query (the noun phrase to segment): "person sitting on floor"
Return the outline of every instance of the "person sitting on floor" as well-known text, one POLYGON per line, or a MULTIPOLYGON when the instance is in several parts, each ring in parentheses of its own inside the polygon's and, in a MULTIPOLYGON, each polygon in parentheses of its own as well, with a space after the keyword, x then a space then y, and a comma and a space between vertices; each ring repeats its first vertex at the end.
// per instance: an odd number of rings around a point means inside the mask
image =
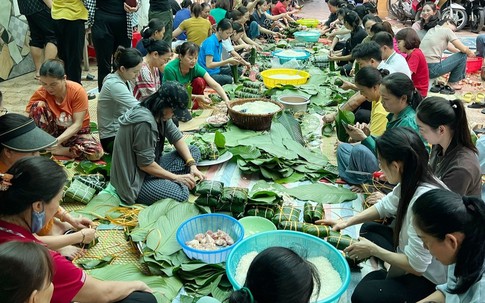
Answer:
MULTIPOLYGON (((284 302, 309 303, 314 290, 320 290, 321 280, 319 276, 317 270, 313 264, 303 258, 293 250, 285 247, 274 246, 266 249, 258 253, 251 263, 249 267, 244 285, 241 289, 233 292, 226 301, 230 303, 251 303, 255 302, 262 303, 284 302)), ((203 297, 196 303, 221 303, 217 300, 210 297, 203 297)))
POLYGON ((425 57, 421 50, 419 48, 421 42, 416 32, 412 29, 408 28, 404 28, 397 33, 395 37, 398 42, 398 46, 402 53, 407 53, 406 60, 411 73, 411 78, 416 88, 424 98, 427 96, 429 85, 429 72, 425 57))
POLYGON ((332 30, 333 28, 333 24, 331 24, 337 20, 337 16, 336 11, 345 3, 341 0, 326 0, 325 2, 327 3, 328 9, 330 12, 329 18, 325 21, 322 28, 321 29, 321 34, 323 35, 332 30))
MULTIPOLYGON (((179 27, 182 22, 190 18, 191 16, 191 9, 192 1, 190 0, 183 0, 181 3, 181 7, 182 9, 178 11, 177 12, 174 17, 173 22, 173 29, 174 31, 179 27)), ((176 39, 179 40, 183 41, 187 40, 187 36, 185 32, 184 32, 177 36, 176 35, 176 39)), ((172 35, 173 37, 173 32, 172 35)))
POLYGON ((67 80, 62 61, 57 59, 52 59, 44 62, 41 67, 40 72, 40 82, 42 85, 32 96, 26 108, 26 110, 31 118, 33 118, 37 126, 57 138, 57 144, 48 148, 53 155, 66 156, 72 158, 82 159, 85 158, 92 161, 99 160, 104 154, 101 144, 93 136, 90 131, 90 117, 88 107, 88 97, 86 92, 80 84, 67 80))
POLYGON ((221 85, 229 84, 233 84, 233 77, 231 67, 226 65, 239 65, 240 63, 239 58, 230 58, 222 61, 222 41, 228 39, 233 34, 232 24, 229 19, 222 19, 217 26, 217 32, 213 34, 204 41, 201 46, 198 58, 198 64, 204 68, 215 81, 221 85))
POLYGON ((440 20, 439 14, 439 10, 437 6, 434 2, 426 2, 423 6, 421 11, 420 20, 413 23, 412 28, 417 34, 421 41, 429 29, 437 25, 440 20))
POLYGON ((433 256, 439 261, 448 267, 448 274, 447 283, 436 286, 436 291, 416 303, 436 302, 440 303, 451 302, 461 302, 474 303, 485 302, 485 277, 484 273, 485 263, 485 228, 485 202, 477 197, 462 197, 458 194, 443 190, 436 189, 428 192, 419 197, 411 208, 414 218, 413 224, 418 236, 433 256))
POLYGON ((173 55, 171 47, 168 43, 163 40, 155 40, 150 38, 142 40, 147 51, 147 55, 144 56, 141 68, 134 79, 129 80, 133 87, 133 94, 138 101, 142 101, 157 91, 161 84, 161 79, 160 75, 163 74, 165 66, 171 59, 173 55))
POLYGON ((142 56, 146 56, 148 52, 147 51, 143 43, 143 39, 147 39, 162 40, 164 36, 165 32, 165 26, 159 19, 155 18, 150 20, 147 26, 143 28, 141 32, 142 36, 142 38, 136 45, 136 49, 138 49, 142 55, 142 56))
MULTIPOLYGON (((102 89, 98 97, 97 110, 97 117, 100 140, 104 150, 109 153, 113 153, 113 145, 115 137, 119 127, 118 118, 128 110, 139 103, 137 99, 133 96, 132 87, 130 80, 134 79, 141 69, 143 64, 143 59, 140 52, 136 49, 130 48, 125 48, 120 46, 115 54, 113 62, 115 71, 105 77, 102 89)), ((157 80, 159 78, 157 73, 157 80)))
MULTIPOLYGON (((485 58, 485 34, 481 34, 476 37, 476 47, 477 51, 476 54, 478 57, 485 58)), ((485 61, 482 62, 481 73, 480 73, 482 81, 485 81, 485 61)))
POLYGON ((468 48, 458 39, 454 33, 456 27, 453 20, 445 19, 440 21, 438 25, 428 30, 421 42, 420 48, 425 56, 428 66, 430 79, 437 78, 445 74, 450 73, 448 80, 448 86, 430 89, 433 92, 438 92, 448 94, 453 94, 455 90, 461 90, 462 86, 459 82, 465 78, 466 62, 467 57, 476 58, 475 53, 468 48), (450 42, 459 51, 444 59, 442 59, 443 52, 447 49, 450 42))
POLYGON ((327 36, 332 42, 330 46, 330 54, 333 54, 333 52, 343 49, 345 46, 346 41, 350 38, 350 30, 344 26, 344 17, 348 10, 345 6, 337 10, 337 18, 338 18, 335 22, 335 28, 331 32, 327 33, 327 36))
POLYGON ((434 292, 436 285, 446 282, 446 268, 430 254, 423 244, 422 239, 418 237, 412 223, 411 209, 417 198, 430 190, 445 187, 443 183, 434 177, 428 165, 429 155, 420 137, 414 130, 404 127, 395 127, 387 130, 376 142, 376 148, 380 166, 390 184, 397 184, 392 191, 375 204, 358 214, 346 219, 335 220, 325 219, 315 222, 319 224, 325 224, 332 225, 334 230, 340 230, 356 224, 364 223, 360 229, 360 237, 358 241, 344 250, 350 258, 360 260, 373 256, 391 265, 388 273, 384 270, 373 271, 366 275, 357 285, 352 295, 351 302, 356 303, 365 303, 414 302, 434 292), (392 216, 394 220, 392 227, 372 221, 392 216))
POLYGON ((361 43, 367 34, 360 24, 360 19, 358 15, 353 11, 347 11, 344 17, 344 24, 346 28, 350 30, 350 38, 346 42, 345 46, 341 52, 337 52, 329 56, 329 60, 338 62, 338 65, 343 66, 341 72, 342 75, 349 75, 352 65, 349 61, 353 62, 353 59, 351 53, 354 47, 361 43))
POLYGON ((382 56, 382 60, 377 69, 387 69, 391 74, 395 72, 400 72, 406 74, 411 80, 411 72, 405 58, 396 52, 393 47, 394 42, 393 38, 389 33, 385 32, 381 32, 374 35, 372 39, 375 42, 380 45, 381 49, 382 56))
POLYGON ((406 58, 407 55, 399 50, 398 45, 392 26, 389 22, 385 21, 381 22, 379 22, 375 24, 370 28, 370 33, 371 31, 372 38, 377 34, 382 32, 386 32, 390 34, 392 36, 393 42, 393 48, 395 52, 406 58))
MULTIPOLYGON (((175 51, 178 57, 167 64, 165 68, 164 78, 163 81, 176 81, 184 85, 192 85, 192 95, 194 102, 193 108, 195 109, 199 108, 201 104, 210 104, 212 101, 204 95, 204 91, 207 85, 216 91, 219 96, 226 102, 229 102, 229 98, 220 84, 213 79, 209 73, 198 64, 199 47, 195 44, 191 42, 185 42, 177 47, 175 51)), ((181 121, 187 121, 191 119, 190 112, 186 117, 182 117, 181 121)))
POLYGON ((187 41, 192 42, 200 46, 211 34, 211 28, 212 26, 208 19, 202 16, 202 6, 198 3, 194 3, 191 7, 191 18, 185 20, 173 31, 172 35, 174 38, 185 32, 187 36, 187 41))
POLYGON ((119 119, 120 125, 114 144, 111 171, 111 182, 123 202, 129 204, 140 203, 148 205, 165 198, 170 198, 180 201, 187 201, 190 189, 194 188, 196 179, 203 180, 204 176, 198 169, 196 164, 200 159, 200 150, 194 146, 187 146, 181 133, 172 121, 173 115, 181 116, 180 112, 186 112, 188 104, 188 93, 183 85, 174 81, 168 81, 163 83, 159 91, 128 111, 119 119), (163 154, 165 139, 175 146, 175 150, 169 153, 163 154))
POLYGON ((238 58, 242 65, 249 67, 252 65, 244 59, 242 55, 248 56, 247 50, 248 51, 254 47, 244 43, 240 43, 244 34, 244 28, 241 24, 237 22, 232 22, 233 33, 230 38, 223 41, 222 42, 223 47, 222 60, 227 59, 231 57, 238 58), (244 54, 243 51, 247 51, 244 54))
POLYGON ((54 289, 52 282, 54 271, 51 257, 47 248, 40 244, 32 242, 25 242, 13 241, 6 243, 0 244, 0 266, 2 269, 0 272, 0 296, 3 302, 16 303, 50 303, 54 289))
MULTIPOLYGON (((51 146, 56 144, 56 139, 44 131, 37 127, 32 119, 16 113, 9 113, 0 117, 0 174, 6 173, 13 164, 20 159, 31 156, 40 156, 40 151, 44 151, 51 146)), ((85 238, 91 241, 96 230, 89 228, 94 223, 85 217, 74 218, 63 208, 59 207, 54 219, 48 222, 37 234, 42 242, 46 243, 49 248, 58 251, 67 258, 72 259, 83 254, 81 249, 72 245, 79 243, 81 238, 85 238), (70 229, 78 230, 68 235, 64 233, 70 229)))
MULTIPOLYGON (((415 120, 416 115, 415 110, 422 98, 419 93, 415 89, 411 80, 401 73, 394 73, 383 78, 378 86, 380 101, 386 112, 388 112, 386 129, 398 127, 409 127, 418 133, 418 127, 415 120)), ((347 171, 355 171, 373 173, 379 169, 376 152, 375 139, 378 135, 374 135, 367 125, 356 125, 356 127, 348 125, 347 132, 354 142, 361 142, 361 144, 353 145, 346 143, 339 144, 337 151, 337 156, 339 176, 346 181, 352 184, 360 184, 370 180, 370 176, 354 174, 347 171)), ((363 87, 361 91, 364 95, 368 95, 372 96, 368 87, 363 87)), ((368 74, 369 78, 375 78, 380 79, 374 69, 374 74, 368 74)), ((371 117, 370 127, 374 123, 371 117)), ((359 80, 358 84, 363 80, 359 80)))
POLYGON ((435 175, 447 185, 449 189, 461 195, 472 196, 480 196, 482 185, 480 167, 477 156, 479 152, 472 141, 465 109, 462 102, 458 99, 454 100, 447 100, 441 97, 433 97, 427 98, 421 102, 416 111, 416 120, 421 134, 432 146, 430 158, 430 165, 435 175))
POLYGON ((278 28, 273 22, 278 20, 285 16, 288 16, 288 13, 278 14, 280 15, 273 16, 267 13, 269 6, 267 0, 258 0, 256 3, 253 14, 250 17, 251 21, 255 21, 258 25, 258 27, 251 27, 247 33, 248 37, 251 39, 262 38, 266 38, 270 41, 279 36, 278 32, 276 31, 278 28))
MULTIPOLYGON (((59 208, 59 203, 62 197, 67 178, 64 168, 60 166, 54 161, 45 157, 27 157, 19 160, 4 174, 0 178, 0 244, 15 241, 42 243, 34 236, 45 224, 51 220, 59 208)), ((102 281, 92 277, 57 252, 50 250, 54 268, 53 282, 54 290, 51 303, 82 302, 93 302, 106 303, 111 302, 126 303, 130 302, 149 303, 157 302, 151 290, 146 284, 140 281, 121 282, 117 281, 102 281)), ((78 242, 83 243, 87 240, 83 236, 78 242)))

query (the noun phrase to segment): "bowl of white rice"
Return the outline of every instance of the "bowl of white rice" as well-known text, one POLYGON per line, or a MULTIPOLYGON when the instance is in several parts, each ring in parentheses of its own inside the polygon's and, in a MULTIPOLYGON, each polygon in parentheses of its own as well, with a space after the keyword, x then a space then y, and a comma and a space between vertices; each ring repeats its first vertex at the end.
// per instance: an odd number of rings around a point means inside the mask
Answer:
POLYGON ((244 239, 233 248, 226 261, 226 273, 230 282, 234 289, 238 290, 244 286, 247 272, 252 261, 258 253, 270 247, 279 246, 289 248, 302 255, 306 255, 307 259, 316 266, 321 282, 320 292, 312 295, 311 303, 337 303, 348 287, 350 282, 350 269, 347 262, 341 253, 335 248, 324 240, 311 235, 300 232, 281 230, 260 233, 244 239))

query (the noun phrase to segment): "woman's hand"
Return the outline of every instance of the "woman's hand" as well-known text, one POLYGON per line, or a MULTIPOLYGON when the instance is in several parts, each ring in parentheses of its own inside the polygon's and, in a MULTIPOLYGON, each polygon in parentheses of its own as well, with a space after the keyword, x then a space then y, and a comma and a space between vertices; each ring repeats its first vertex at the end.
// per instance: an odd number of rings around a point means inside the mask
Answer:
POLYGON ((82 238, 81 242, 79 243, 86 244, 90 243, 94 240, 95 236, 96 230, 91 228, 84 228, 77 232, 81 234, 82 238))
POLYGON ((125 1, 124 6, 124 10, 129 13, 132 13, 138 11, 139 6, 138 3, 136 7, 132 7, 127 4, 126 3, 125 1))
POLYGON ((71 216, 68 217, 70 218, 65 221, 67 221, 76 229, 80 229, 89 228, 94 225, 93 221, 90 220, 90 219, 83 217, 75 218, 71 216))
POLYGON ((359 237, 359 241, 351 245, 344 250, 351 259, 361 260, 364 259, 368 258, 373 255, 374 248, 377 248, 376 244, 363 237, 359 237))
POLYGON ((196 181, 193 175, 189 173, 189 174, 178 175, 174 175, 177 176, 172 181, 180 183, 186 186, 190 189, 192 189, 195 187, 196 181))
POLYGON ((208 97, 204 95, 196 95, 198 96, 194 96, 194 97, 196 100, 201 102, 205 104, 212 104, 212 100, 208 97))
POLYGON ((240 63, 238 59, 236 58, 228 58, 227 60, 226 58, 226 63, 232 65, 238 65, 240 63))
POLYGON ((339 231, 349 226, 347 221, 341 219, 337 220, 331 219, 321 219, 323 220, 318 220, 314 223, 316 224, 332 226, 334 231, 339 231))
POLYGON ((137 283, 135 287, 136 291, 140 291, 144 292, 153 293, 153 290, 147 285, 145 283, 141 281, 137 281, 136 283, 137 283))
POLYGON ((375 192, 374 192, 366 198, 365 202, 369 205, 373 205, 375 204, 383 198, 386 195, 378 191, 377 191, 375 192))
POLYGON ((359 128, 355 126, 349 125, 348 124, 345 128, 345 129, 347 133, 351 138, 354 142, 358 142, 362 141, 367 138, 367 136, 362 129, 359 128))
POLYGON ((196 180, 200 181, 205 179, 205 177, 198 169, 196 165, 192 165, 190 168, 190 174, 195 177, 196 180))
POLYGON ((368 124, 366 123, 358 123, 354 126, 362 130, 366 136, 369 136, 370 134, 370 129, 368 124))
POLYGON ((352 83, 348 81, 343 81, 343 84, 339 87, 346 90, 354 89, 355 87, 356 86, 352 83))

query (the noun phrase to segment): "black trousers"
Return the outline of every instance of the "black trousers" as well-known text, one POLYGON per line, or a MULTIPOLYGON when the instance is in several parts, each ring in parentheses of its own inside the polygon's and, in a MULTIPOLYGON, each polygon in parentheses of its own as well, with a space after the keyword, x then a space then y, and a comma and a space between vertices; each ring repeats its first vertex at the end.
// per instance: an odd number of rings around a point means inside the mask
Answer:
POLYGON ((157 301, 153 294, 146 292, 135 291, 122 300, 117 302, 118 303, 157 303, 157 301))
POLYGON ((119 45, 127 48, 131 47, 131 41, 127 35, 127 27, 126 14, 119 15, 108 13, 98 9, 95 15, 95 21, 92 30, 92 37, 95 50, 98 67, 98 90, 101 91, 104 78, 111 72, 112 64, 112 58, 119 45))
POLYGON ((423 276, 416 276, 412 274, 407 274, 399 277, 387 278, 387 272, 384 270, 378 270, 370 273, 363 278, 356 287, 352 295, 351 300, 352 303, 401 303, 416 302, 426 297, 435 291, 435 285, 423 276))
MULTIPOLYGON (((352 295, 351 303, 396 303, 415 302, 420 300, 434 292, 436 285, 424 277, 411 274, 407 274, 402 276, 397 277, 387 278, 387 273, 384 269, 370 273, 363 278, 356 287, 352 295)), ((390 251, 394 251, 393 240, 393 228, 376 222, 367 222, 361 227, 360 236, 366 238, 381 247, 390 251)))
POLYGON ((85 20, 69 20, 61 19, 56 21, 56 30, 58 53, 59 58, 64 61, 64 65, 67 79, 81 84, 81 77, 82 71, 81 66, 85 37, 85 20))

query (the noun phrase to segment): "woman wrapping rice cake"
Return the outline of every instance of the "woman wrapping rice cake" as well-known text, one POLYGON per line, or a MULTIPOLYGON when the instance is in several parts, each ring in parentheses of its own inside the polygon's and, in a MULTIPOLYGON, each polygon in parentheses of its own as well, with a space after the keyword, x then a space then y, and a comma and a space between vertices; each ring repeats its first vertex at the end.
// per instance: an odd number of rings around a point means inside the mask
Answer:
POLYGON ((356 224, 365 223, 361 228, 359 241, 345 249, 349 257, 361 260, 373 256, 391 265, 389 272, 382 270, 374 271, 365 276, 356 287, 352 296, 352 303, 367 302, 371 303, 406 302, 414 302, 433 293, 437 285, 446 282, 446 268, 434 258, 423 245, 423 241, 418 236, 412 224, 412 217, 409 212, 417 198, 430 190, 438 188, 445 188, 444 184, 433 175, 428 165, 429 155, 420 137, 414 130, 404 127, 398 127, 387 130, 381 137, 376 140, 376 147, 380 166, 389 182, 396 185, 392 192, 383 198, 379 202, 347 220, 322 220, 315 222, 333 226, 334 230, 340 230, 356 224), (388 217, 395 217, 394 227, 383 225, 372 221, 388 217))

